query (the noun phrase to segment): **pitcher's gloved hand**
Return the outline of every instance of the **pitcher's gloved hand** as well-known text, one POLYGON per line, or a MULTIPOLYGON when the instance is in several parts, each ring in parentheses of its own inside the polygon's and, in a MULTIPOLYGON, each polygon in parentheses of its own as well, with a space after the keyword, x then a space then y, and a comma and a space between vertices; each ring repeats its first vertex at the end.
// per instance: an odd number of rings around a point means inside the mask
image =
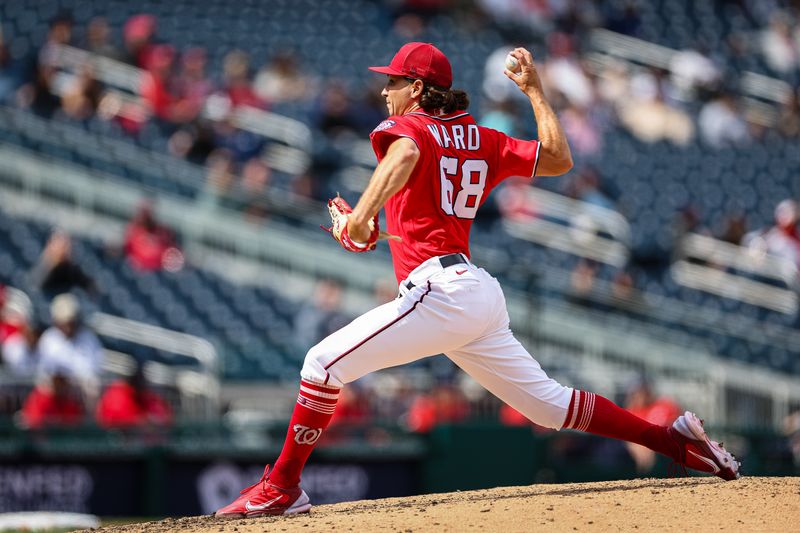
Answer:
POLYGON ((377 213, 369 222, 370 235, 366 243, 356 242, 350 238, 347 227, 349 217, 352 212, 351 206, 342 197, 338 196, 329 200, 327 205, 331 219, 331 228, 325 228, 340 244, 347 251, 359 253, 374 250, 380 234, 378 218, 377 213))

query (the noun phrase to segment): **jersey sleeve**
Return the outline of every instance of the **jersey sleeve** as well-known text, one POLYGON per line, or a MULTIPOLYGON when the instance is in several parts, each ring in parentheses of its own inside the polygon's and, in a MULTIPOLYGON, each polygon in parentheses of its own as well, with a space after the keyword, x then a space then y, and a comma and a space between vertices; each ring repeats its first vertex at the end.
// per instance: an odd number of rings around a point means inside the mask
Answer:
POLYGON ((412 121, 400 116, 391 116, 379 124, 370 134, 370 138, 373 149, 380 162, 386 154, 390 145, 399 138, 403 137, 412 139, 418 146, 422 146, 421 130, 412 121))
POLYGON ((517 139, 498 132, 499 134, 498 145, 498 171, 500 179, 504 179, 512 176, 531 177, 535 176, 539 158, 540 148, 540 143, 536 140, 530 140, 530 141, 517 139))

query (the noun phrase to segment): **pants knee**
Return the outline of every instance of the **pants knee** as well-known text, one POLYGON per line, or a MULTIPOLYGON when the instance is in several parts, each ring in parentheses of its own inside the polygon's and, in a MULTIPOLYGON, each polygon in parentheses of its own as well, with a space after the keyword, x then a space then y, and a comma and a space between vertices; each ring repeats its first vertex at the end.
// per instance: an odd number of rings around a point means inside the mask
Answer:
POLYGON ((324 363, 322 362, 323 352, 319 347, 319 345, 315 345, 306 354, 301 372, 301 378, 314 382, 323 383, 327 377, 327 372, 324 367, 324 363))
POLYGON ((350 380, 344 381, 342 376, 337 373, 334 365, 330 368, 326 368, 330 363, 335 361, 337 355, 332 353, 320 343, 313 347, 307 352, 301 372, 301 377, 306 380, 323 384, 340 387, 350 380))

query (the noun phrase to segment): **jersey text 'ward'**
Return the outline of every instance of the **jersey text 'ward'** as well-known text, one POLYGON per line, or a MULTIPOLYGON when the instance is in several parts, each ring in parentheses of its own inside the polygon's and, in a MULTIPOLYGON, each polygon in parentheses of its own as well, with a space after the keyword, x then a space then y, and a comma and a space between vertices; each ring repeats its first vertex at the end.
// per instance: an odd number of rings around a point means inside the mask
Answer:
POLYGON ((448 148, 452 146, 456 149, 463 150, 480 150, 480 133, 477 125, 473 124, 464 125, 458 124, 453 125, 441 124, 428 124, 427 127, 439 145, 444 148, 448 148))

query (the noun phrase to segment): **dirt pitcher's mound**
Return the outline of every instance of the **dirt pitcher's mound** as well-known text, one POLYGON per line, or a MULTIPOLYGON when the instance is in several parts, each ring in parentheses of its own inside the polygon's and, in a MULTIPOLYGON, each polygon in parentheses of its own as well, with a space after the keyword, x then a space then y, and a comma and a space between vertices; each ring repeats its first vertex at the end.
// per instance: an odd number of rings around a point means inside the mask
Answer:
POLYGON ((125 533, 132 532, 251 533, 267 531, 304 533, 342 531, 364 532, 381 531, 403 532, 474 531, 512 533, 538 530, 567 531, 755 531, 796 531, 800 520, 800 478, 748 478, 726 483, 715 478, 651 479, 595 483, 527 486, 356 502, 313 507, 310 514, 296 516, 225 520, 207 516, 176 519, 108 528, 102 531, 125 533))

